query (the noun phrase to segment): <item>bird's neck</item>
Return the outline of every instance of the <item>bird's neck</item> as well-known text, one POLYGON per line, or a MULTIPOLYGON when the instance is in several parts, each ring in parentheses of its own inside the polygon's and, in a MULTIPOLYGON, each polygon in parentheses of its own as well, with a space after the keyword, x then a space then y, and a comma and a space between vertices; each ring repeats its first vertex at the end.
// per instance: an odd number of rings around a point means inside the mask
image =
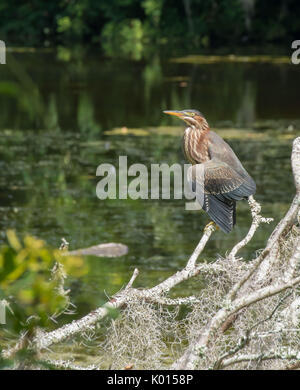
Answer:
POLYGON ((188 161, 192 164, 203 163, 210 160, 208 149, 208 144, 207 139, 209 131, 209 127, 206 121, 201 127, 189 126, 191 127, 186 128, 183 139, 183 147, 185 155, 188 161))
POLYGON ((209 131, 210 129, 208 123, 205 118, 202 118, 202 121, 200 125, 199 123, 197 127, 200 132, 204 133, 209 131))

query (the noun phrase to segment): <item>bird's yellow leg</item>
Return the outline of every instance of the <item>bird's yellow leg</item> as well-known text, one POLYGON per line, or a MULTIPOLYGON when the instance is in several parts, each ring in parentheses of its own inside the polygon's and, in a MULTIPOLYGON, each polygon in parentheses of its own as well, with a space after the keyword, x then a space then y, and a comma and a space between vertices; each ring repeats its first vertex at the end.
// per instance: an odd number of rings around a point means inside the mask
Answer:
POLYGON ((212 226, 216 229, 214 230, 219 230, 219 229, 218 225, 214 222, 212 221, 210 222, 205 226, 204 230, 205 232, 208 228, 209 229, 210 226, 212 226))

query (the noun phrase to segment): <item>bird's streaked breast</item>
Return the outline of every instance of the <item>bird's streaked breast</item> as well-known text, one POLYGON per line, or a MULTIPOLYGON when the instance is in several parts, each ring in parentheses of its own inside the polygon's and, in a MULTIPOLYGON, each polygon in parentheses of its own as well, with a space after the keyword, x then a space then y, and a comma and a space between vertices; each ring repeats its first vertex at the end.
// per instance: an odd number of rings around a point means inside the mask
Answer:
POLYGON ((192 164, 202 163, 210 159, 208 151, 207 145, 205 141, 206 132, 202 132, 197 129, 189 127, 185 131, 183 139, 183 145, 184 153, 188 161, 192 164))

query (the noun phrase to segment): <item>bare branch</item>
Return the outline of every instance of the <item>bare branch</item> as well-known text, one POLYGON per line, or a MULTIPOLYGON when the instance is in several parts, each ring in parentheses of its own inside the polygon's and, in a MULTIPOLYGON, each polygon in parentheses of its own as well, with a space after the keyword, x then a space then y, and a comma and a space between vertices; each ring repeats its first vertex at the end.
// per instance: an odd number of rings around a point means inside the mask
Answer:
POLYGON ((243 354, 224 360, 222 367, 223 368, 227 367, 231 365, 243 362, 252 361, 259 361, 276 359, 289 360, 300 360, 300 352, 296 350, 291 350, 287 348, 285 349, 283 348, 277 351, 271 351, 265 354, 259 353, 261 354, 243 354))
POLYGON ((250 327, 240 339, 236 346, 221 356, 214 365, 213 368, 215 369, 219 369, 223 367, 223 361, 230 356, 234 355, 235 354, 245 347, 245 346, 249 344, 250 340, 257 335, 253 335, 253 330, 263 323, 264 323, 270 320, 274 315, 285 300, 285 299, 291 295, 290 291, 286 295, 281 298, 267 318, 263 318, 263 319, 258 321, 250 327))
POLYGON ((289 262, 288 266, 283 279, 286 281, 287 281, 293 278, 296 271, 299 266, 300 260, 300 235, 296 241, 293 254, 290 259, 289 262))
POLYGON ((134 271, 134 272, 130 280, 125 288, 125 290, 127 290, 131 288, 132 288, 132 286, 139 273, 139 271, 136 267, 134 271))
POLYGON ((272 285, 261 289, 251 294, 238 298, 231 303, 224 304, 223 308, 218 311, 212 320, 205 329, 203 329, 199 338, 195 345, 190 346, 185 353, 173 366, 174 369, 196 369, 200 359, 205 357, 206 351, 211 338, 220 327, 227 317, 232 315, 243 308, 251 305, 257 302, 294 286, 300 283, 300 276, 286 283, 281 283, 272 285))
POLYGON ((248 204, 249 204, 252 216, 252 223, 250 228, 247 234, 244 239, 237 244, 233 248, 228 256, 229 261, 230 260, 235 260, 236 255, 238 251, 242 248, 247 245, 254 235, 261 223, 266 223, 268 224, 273 221, 273 218, 265 218, 260 215, 261 208, 260 204, 256 201, 255 200, 253 196, 248 197, 248 204))
MULTIPOLYGON (((70 361, 62 360, 57 360, 49 359, 44 362, 45 363, 61 369, 70 370, 96 370, 98 369, 96 365, 82 366, 81 366, 74 364, 70 361)), ((43 361, 40 362, 43 363, 43 361)))

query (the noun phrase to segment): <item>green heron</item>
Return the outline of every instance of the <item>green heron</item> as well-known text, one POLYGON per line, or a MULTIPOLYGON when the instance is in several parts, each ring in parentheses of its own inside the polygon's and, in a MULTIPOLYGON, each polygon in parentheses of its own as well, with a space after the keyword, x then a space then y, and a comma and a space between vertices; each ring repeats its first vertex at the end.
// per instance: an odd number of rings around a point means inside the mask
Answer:
POLYGON ((244 168, 232 149, 223 139, 210 129, 205 117, 197 110, 188 109, 181 111, 164 111, 164 113, 176 116, 185 121, 188 125, 184 132, 183 141, 183 148, 186 159, 192 164, 187 173, 187 179, 194 193, 203 210, 206 211, 212 220, 218 226, 226 233, 231 232, 236 222, 236 201, 246 199, 256 191, 256 185, 254 181, 244 168))

